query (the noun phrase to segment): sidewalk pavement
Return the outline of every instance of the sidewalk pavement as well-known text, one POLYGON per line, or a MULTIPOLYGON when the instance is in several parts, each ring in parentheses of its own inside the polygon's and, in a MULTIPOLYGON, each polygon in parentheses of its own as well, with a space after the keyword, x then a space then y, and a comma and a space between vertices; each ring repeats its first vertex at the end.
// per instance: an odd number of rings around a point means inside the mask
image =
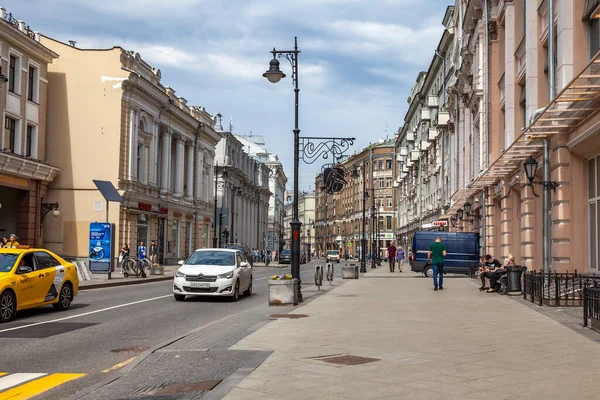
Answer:
POLYGON ((381 268, 369 272, 356 281, 349 281, 291 312, 307 316, 296 319, 279 319, 271 322, 234 345, 229 350, 266 350, 274 353, 226 396, 226 400, 279 399, 478 399, 538 399, 597 398, 600 388, 596 366, 600 357, 600 345, 571 329, 523 304, 521 300, 477 291, 477 283, 461 276, 446 276, 443 291, 433 291, 431 280, 409 271, 391 273, 383 263, 381 268), (361 361, 370 361, 359 365, 352 365, 361 361))
POLYGON ((109 287, 118 286, 122 286, 139 284, 162 281, 168 280, 172 280, 175 273, 180 266, 178 264, 173 266, 164 266, 164 275, 149 275, 149 271, 147 271, 147 278, 135 277, 124 277, 119 268, 111 274, 111 279, 109 280, 107 274, 92 274, 92 281, 79 281, 79 290, 84 290, 109 287))

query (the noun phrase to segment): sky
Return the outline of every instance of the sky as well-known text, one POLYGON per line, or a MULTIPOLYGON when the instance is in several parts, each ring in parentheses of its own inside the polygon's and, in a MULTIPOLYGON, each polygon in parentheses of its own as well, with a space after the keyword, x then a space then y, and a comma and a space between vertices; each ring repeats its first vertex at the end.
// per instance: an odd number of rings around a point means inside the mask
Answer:
MULTIPOLYGON (((234 134, 252 134, 264 136, 268 151, 279 155, 288 179, 288 189, 293 187, 293 152, 294 98, 290 64, 281 59, 281 70, 288 76, 275 85, 261 76, 268 68, 272 49, 291 50, 297 35, 299 50, 299 124, 302 136, 353 137, 357 138, 349 154, 385 137, 392 138, 401 126, 408 106, 407 99, 419 71, 428 69, 443 30, 441 23, 447 6, 455 2, 447 0, 174 0, 5 0, 2 5, 17 18, 26 22, 31 29, 64 42, 75 40, 79 48, 110 48, 117 45, 139 53, 143 59, 162 72, 162 85, 171 87, 191 105, 202 106, 211 114, 222 113, 224 127, 232 120, 234 134)), ((314 177, 329 160, 320 159, 311 165, 300 163, 299 190, 314 190, 314 177)))

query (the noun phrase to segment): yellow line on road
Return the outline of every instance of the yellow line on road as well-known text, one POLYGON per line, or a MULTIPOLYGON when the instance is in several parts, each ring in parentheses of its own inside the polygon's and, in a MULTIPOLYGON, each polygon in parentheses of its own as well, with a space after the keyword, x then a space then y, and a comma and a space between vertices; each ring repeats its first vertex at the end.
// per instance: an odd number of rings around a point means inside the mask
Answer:
POLYGON ((55 387, 65 383, 85 376, 84 374, 55 373, 32 381, 9 390, 2 393, 0 393, 0 400, 26 400, 38 395, 55 387))
POLYGON ((123 362, 117 364, 109 368, 102 371, 104 373, 111 372, 121 368, 125 366, 134 360, 137 357, 133 357, 133 358, 127 360, 123 362))

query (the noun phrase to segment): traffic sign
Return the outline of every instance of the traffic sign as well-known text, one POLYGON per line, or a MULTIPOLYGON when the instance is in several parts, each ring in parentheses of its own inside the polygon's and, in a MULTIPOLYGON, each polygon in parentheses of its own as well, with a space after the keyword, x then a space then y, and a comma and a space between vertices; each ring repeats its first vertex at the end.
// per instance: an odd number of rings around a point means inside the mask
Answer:
POLYGON ((347 247, 351 248, 352 246, 352 242, 350 241, 347 242, 347 247))

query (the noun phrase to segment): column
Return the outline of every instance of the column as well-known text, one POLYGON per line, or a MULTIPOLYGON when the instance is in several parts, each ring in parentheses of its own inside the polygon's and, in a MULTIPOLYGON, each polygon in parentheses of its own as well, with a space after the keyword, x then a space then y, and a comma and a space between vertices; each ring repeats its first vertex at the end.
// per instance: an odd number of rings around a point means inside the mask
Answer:
POLYGON ((143 170, 141 171, 137 171, 138 174, 140 179, 140 182, 147 185, 149 181, 149 179, 148 174, 152 172, 150 171, 149 170, 149 166, 151 149, 147 146, 145 145, 143 146, 142 161, 142 165, 141 163, 143 170))
POLYGON ((176 142, 176 156, 175 165, 176 169, 175 174, 175 196, 183 196, 183 187, 184 165, 184 141, 181 136, 177 136, 175 140, 176 142))
POLYGON ((502 188, 501 213, 501 245, 500 254, 493 255, 500 260, 508 255, 508 254, 513 252, 512 223, 512 195, 510 187, 504 184, 502 180, 503 185, 502 188))
POLYGON ((497 225, 497 219, 495 213, 495 207, 494 200, 492 196, 493 192, 491 187, 486 188, 485 205, 485 210, 486 238, 487 254, 497 254, 497 247, 495 230, 497 225))
POLYGON ((194 146, 192 141, 186 142, 187 148, 187 173, 186 186, 187 184, 186 191, 186 197, 193 198, 194 194, 193 188, 194 180, 194 157, 195 151, 194 146))
POLYGON ((158 184, 158 152, 159 130, 159 126, 157 121, 154 121, 152 125, 152 133, 153 135, 151 144, 149 164, 149 179, 148 181, 150 185, 155 186, 158 184))
POLYGON ((130 106, 129 127, 129 151, 128 174, 128 180, 137 180, 137 144, 138 140, 137 129, 138 124, 137 121, 137 110, 132 106, 130 106))
MULTIPOLYGON (((521 192, 521 264, 527 266, 528 270, 541 269, 541 264, 535 265, 534 260, 535 250, 534 246, 535 242, 535 199, 531 186, 525 186, 521 192)), ((521 182, 528 180, 523 176, 522 176, 521 182)), ((539 232, 541 238, 541 232, 539 232)))
POLYGON ((171 163, 170 157, 171 153, 171 131, 165 131, 162 136, 162 146, 161 173, 160 190, 163 192, 168 192, 169 188, 169 181, 170 171, 169 171, 171 163))
POLYGON ((504 72, 505 70, 505 136, 504 149, 507 149, 513 142, 515 138, 515 124, 518 124, 515 120, 515 107, 517 100, 515 88, 515 59, 514 54, 516 49, 514 28, 515 26, 514 3, 508 1, 505 6, 506 7, 505 16, 505 45, 504 54, 506 54, 504 72))
MULTIPOLYGON (((574 191, 587 186, 587 180, 583 180, 584 184, 578 186, 571 177, 586 177, 581 164, 574 163, 573 158, 567 146, 569 135, 565 134, 557 137, 558 141, 552 149, 551 162, 552 171, 551 180, 555 180, 559 184, 555 194, 551 192, 552 205, 551 210, 551 270, 562 272, 577 270, 585 272, 585 266, 588 260, 583 240, 571 240, 576 237, 583 238, 587 237, 588 228, 586 219, 581 214, 579 219, 574 213, 583 213, 582 207, 573 207, 572 202, 577 196, 574 191), (576 228, 571 221, 586 221, 576 228)), ((578 204, 585 204, 587 196, 579 196, 578 204)))
MULTIPOLYGON (((538 48, 539 44, 538 23, 539 15, 537 11, 538 7, 538 0, 526 0, 526 16, 527 20, 526 25, 526 51, 525 55, 526 65, 526 91, 527 95, 526 104, 526 115, 530 117, 538 108, 538 48)), ((547 104, 544 100, 543 104, 547 104)))
POLYGON ((206 201, 206 197, 203 193, 204 171, 204 164, 203 153, 200 147, 196 149, 197 163, 197 167, 196 194, 195 192, 196 199, 206 201))
MULTIPOLYGON (((557 27, 555 31, 557 35, 557 42, 555 45, 555 51, 557 55, 557 64, 555 74, 556 81, 555 90, 555 96, 571 81, 574 75, 575 46, 572 44, 577 41, 574 38, 574 20, 579 17, 574 16, 574 9, 577 2, 569 1, 558 1, 555 8, 557 27)), ((576 12, 582 13, 579 5, 576 12)))

